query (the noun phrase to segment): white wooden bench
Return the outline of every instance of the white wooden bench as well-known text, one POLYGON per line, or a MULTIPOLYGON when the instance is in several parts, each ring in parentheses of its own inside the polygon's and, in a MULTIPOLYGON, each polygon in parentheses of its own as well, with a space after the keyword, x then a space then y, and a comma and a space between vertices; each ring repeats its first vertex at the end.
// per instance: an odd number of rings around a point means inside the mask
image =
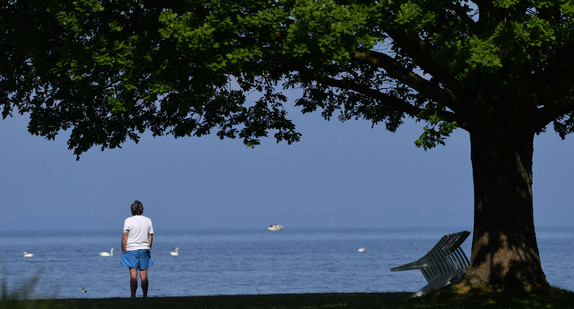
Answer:
POLYGON ((391 271, 399 271, 419 269, 427 281, 427 285, 412 296, 417 297, 424 295, 433 289, 439 289, 451 284, 458 282, 462 279, 469 265, 469 261, 466 255, 460 246, 471 233, 467 231, 460 231, 462 232, 444 235, 431 250, 418 260, 398 267, 391 268, 391 271))

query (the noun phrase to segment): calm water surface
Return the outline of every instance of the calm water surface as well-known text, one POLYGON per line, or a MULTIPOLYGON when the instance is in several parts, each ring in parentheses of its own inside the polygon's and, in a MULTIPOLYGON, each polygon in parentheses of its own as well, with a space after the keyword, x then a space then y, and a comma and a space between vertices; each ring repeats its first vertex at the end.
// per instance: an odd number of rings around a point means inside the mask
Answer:
MULTIPOLYGON (((442 235, 466 229, 440 228, 286 229, 279 232, 271 232, 263 229, 224 229, 156 230, 152 252, 153 266, 149 269, 150 285, 149 296, 176 296, 242 294, 349 292, 415 291, 427 284, 419 271, 389 272, 390 268, 418 259, 430 249, 442 235), (179 256, 173 257, 168 253, 180 247, 179 256), (364 246, 365 252, 357 251, 364 246)), ((35 292, 38 297, 76 298, 123 297, 129 297, 129 274, 127 268, 121 265, 119 253, 111 257, 101 257, 98 253, 113 248, 118 251, 122 232, 106 230, 102 231, 14 232, 0 231, 0 269, 3 281, 13 290, 34 278, 39 277, 35 292), (34 253, 34 257, 24 258, 23 251, 34 253), (84 295, 82 287, 88 291, 84 295)), ((569 265, 571 252, 574 247, 574 228, 537 228, 537 234, 542 263, 549 282, 554 286, 574 290, 574 272, 569 265)), ((470 256, 471 237, 462 245, 465 252, 470 256)))

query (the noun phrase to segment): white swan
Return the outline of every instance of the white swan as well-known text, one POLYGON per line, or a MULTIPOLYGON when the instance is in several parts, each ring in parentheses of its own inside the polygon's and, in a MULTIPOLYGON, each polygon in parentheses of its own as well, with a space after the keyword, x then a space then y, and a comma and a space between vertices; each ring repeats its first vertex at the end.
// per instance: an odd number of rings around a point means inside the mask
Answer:
POLYGON ((362 247, 364 248, 359 248, 358 251, 361 252, 365 252, 366 250, 366 248, 362 247))
POLYGON ((23 256, 26 257, 33 257, 34 255, 34 254, 26 252, 24 252, 23 256))
POLYGON ((170 254, 172 256, 178 256, 179 247, 177 247, 176 246, 175 251, 171 251, 170 254))
POLYGON ((106 257, 113 256, 114 248, 113 249, 112 247, 110 252, 100 252, 100 254, 98 255, 106 257))

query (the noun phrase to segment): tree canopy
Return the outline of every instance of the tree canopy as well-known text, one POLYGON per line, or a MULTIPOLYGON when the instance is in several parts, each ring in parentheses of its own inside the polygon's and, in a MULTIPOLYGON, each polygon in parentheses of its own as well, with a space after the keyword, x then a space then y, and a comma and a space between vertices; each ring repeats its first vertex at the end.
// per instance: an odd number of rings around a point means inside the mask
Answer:
POLYGON ((547 286, 538 255, 532 215, 532 147, 534 135, 543 132, 551 122, 561 138, 574 131, 574 2, 565 0, 500 0, 448 1, 444 0, 376 1, 348 0, 167 0, 88 0, 24 1, 12 0, 1 4, 0 71, 0 101, 3 118, 17 112, 30 115, 29 132, 52 139, 63 130, 71 130, 68 146, 78 155, 93 147, 112 148, 121 146, 128 138, 137 141, 142 133, 149 130, 155 135, 198 136, 215 133, 222 138, 239 138, 252 147, 271 134, 277 141, 296 142, 301 138, 285 109, 290 103, 300 107, 304 113, 320 112, 325 119, 362 119, 395 132, 407 116, 427 123, 416 144, 426 149, 444 143, 449 134, 457 128, 470 132, 475 190, 475 217, 471 265, 464 282, 475 287, 483 284, 530 289, 547 286), (284 92, 298 88, 301 96, 291 103, 284 92), (247 100, 247 94, 257 94, 257 100, 247 100))

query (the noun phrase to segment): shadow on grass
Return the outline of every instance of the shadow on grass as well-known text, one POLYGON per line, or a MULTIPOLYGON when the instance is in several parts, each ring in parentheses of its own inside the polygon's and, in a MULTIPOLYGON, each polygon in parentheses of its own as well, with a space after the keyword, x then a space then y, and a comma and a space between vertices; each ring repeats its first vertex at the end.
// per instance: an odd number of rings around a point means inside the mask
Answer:
POLYGON ((153 297, 146 299, 139 298, 135 299, 123 298, 95 299, 75 299, 61 300, 60 303, 73 308, 188 308, 221 309, 225 308, 240 309, 292 309, 299 308, 303 309, 322 308, 359 308, 363 309, 380 308, 412 308, 401 305, 402 303, 409 302, 409 298, 412 293, 329 293, 325 294, 280 294, 258 295, 226 295, 182 297, 153 297))
POLYGON ((419 300, 419 304, 426 308, 574 308, 574 292, 556 288, 550 288, 535 292, 515 291, 507 291, 487 289, 478 289, 466 290, 462 293, 454 287, 448 287, 423 297, 419 300))
POLYGON ((330 308, 385 309, 438 308, 574 308, 574 292, 557 289, 552 289, 547 296, 538 295, 534 296, 523 295, 491 295, 487 296, 479 293, 471 293, 463 297, 455 295, 451 292, 443 291, 419 298, 411 299, 412 293, 338 293, 316 294, 286 294, 264 295, 233 295, 181 297, 154 297, 146 299, 113 298, 101 299, 71 299, 57 300, 58 303, 69 308, 172 308, 239 309, 309 309, 330 308))

